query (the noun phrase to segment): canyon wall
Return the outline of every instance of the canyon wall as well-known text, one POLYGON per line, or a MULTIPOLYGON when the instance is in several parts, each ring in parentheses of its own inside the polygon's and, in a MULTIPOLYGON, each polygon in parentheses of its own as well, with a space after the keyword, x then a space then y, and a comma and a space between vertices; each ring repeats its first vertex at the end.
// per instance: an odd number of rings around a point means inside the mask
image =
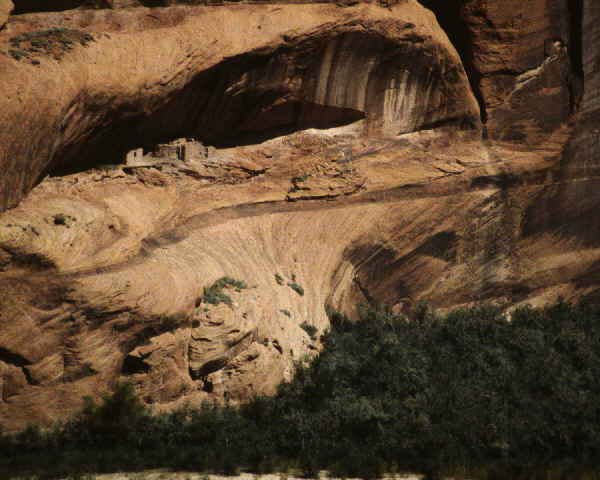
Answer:
POLYGON ((13 9, 13 5, 11 1, 12 0, 2 0, 0 3, 0 30, 4 27, 7 21, 9 16, 13 9))
POLYGON ((600 155, 600 136, 600 56, 597 51, 597 47, 600 36, 600 28, 597 23, 600 18, 600 5, 596 2, 586 0, 583 4, 582 51, 583 94, 579 104, 577 127, 569 145, 568 154, 569 163, 567 168, 571 174, 584 176, 589 175, 594 175, 600 155), (574 173, 578 170, 584 170, 580 173, 574 173))
POLYGON ((337 310, 355 317, 358 304, 379 299, 398 313, 409 315, 422 300, 442 310, 489 301, 508 309, 527 303, 542 305, 562 298, 598 302, 600 257, 595 168, 598 155, 598 7, 592 0, 516 2, 423 0, 404 0, 385 4, 282 3, 200 6, 79 3, 19 3, 0 34, 0 125, 0 277, 0 423, 8 430, 64 418, 82 406, 82 395, 99 395, 117 380, 132 380, 140 397, 157 411, 209 400, 239 402, 256 393, 273 393, 280 380, 291 378, 296 364, 319 352, 319 334, 329 327, 328 312, 337 310), (137 164, 123 164, 128 150, 150 151, 182 136, 204 143, 188 160, 146 157, 137 164), (230 301, 214 304, 210 286, 220 287, 230 301), (307 323, 318 330, 314 336, 306 332, 307 323))

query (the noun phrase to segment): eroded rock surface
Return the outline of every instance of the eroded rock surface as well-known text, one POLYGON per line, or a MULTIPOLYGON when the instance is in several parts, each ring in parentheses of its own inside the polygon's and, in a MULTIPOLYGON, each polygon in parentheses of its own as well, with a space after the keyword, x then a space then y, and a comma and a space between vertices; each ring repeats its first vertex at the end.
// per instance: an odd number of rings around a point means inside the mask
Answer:
POLYGON ((13 4, 11 0, 1 0, 0 3, 0 29, 1 31, 4 27, 7 21, 9 16, 13 9, 13 4))
MULTIPOLYGON (((82 21, 95 41, 77 48, 58 62, 43 56, 38 67, 25 60, 17 62, 8 56, 0 58, 6 70, 1 122, 22 125, 20 129, 6 129, 1 132, 2 203, 11 207, 46 173, 56 168, 81 167, 121 156, 130 149, 181 136, 195 136, 214 144, 247 141, 300 128, 326 128, 366 118, 364 127, 369 134, 395 135, 450 121, 475 123, 479 115, 477 104, 468 87, 461 61, 430 13, 412 1, 390 10, 365 5, 346 9, 325 5, 307 5, 160 9, 151 14, 138 9, 115 12, 52 14, 52 19, 65 27, 79 28, 82 21), (157 25, 168 28, 142 28, 151 15, 162 15, 157 25), (40 96, 40 88, 57 92, 51 97, 40 96), (122 23, 111 32, 115 14, 122 23)), ((11 25, 12 35, 32 26, 40 17, 34 16, 29 24, 25 18, 11 25)))
POLYGON ((530 2, 512 1, 499 2, 492 0, 423 0, 424 4, 435 11, 442 26, 458 49, 470 78, 471 84, 481 106, 482 118, 486 125, 486 134, 491 138, 513 141, 523 144, 536 145, 544 141, 545 134, 558 128, 573 109, 582 91, 578 67, 581 50, 576 44, 580 41, 581 10, 575 7, 578 1, 552 0, 535 0, 530 2))
POLYGON ((540 2, 535 10, 516 2, 509 8, 484 0, 457 3, 458 17, 469 29, 470 54, 452 47, 453 33, 415 0, 407 0, 385 9, 375 5, 230 5, 210 7, 122 8, 13 16, 0 37, 0 51, 9 52, 12 37, 59 27, 91 37, 52 57, 40 50, 20 59, 0 54, 0 69, 6 89, 0 95, 0 134, 0 196, 5 212, 0 215, 0 420, 8 429, 67 416, 81 406, 83 395, 105 392, 115 380, 132 380, 141 399, 158 410, 205 400, 240 401, 255 393, 273 393, 280 380, 292 378, 295 363, 319 351, 319 334, 328 328, 328 309, 355 315, 356 304, 376 298, 407 314, 423 299, 442 310, 486 300, 510 308, 521 303, 544 304, 562 296, 568 300, 597 298, 600 225, 590 220, 598 200, 593 188, 597 145, 590 135, 597 121, 597 6, 583 2, 581 70, 575 60, 566 1, 540 2), (206 289, 224 276, 236 281, 221 290, 229 301, 215 304, 206 289), (314 339, 301 326, 306 323, 318 328, 314 339))

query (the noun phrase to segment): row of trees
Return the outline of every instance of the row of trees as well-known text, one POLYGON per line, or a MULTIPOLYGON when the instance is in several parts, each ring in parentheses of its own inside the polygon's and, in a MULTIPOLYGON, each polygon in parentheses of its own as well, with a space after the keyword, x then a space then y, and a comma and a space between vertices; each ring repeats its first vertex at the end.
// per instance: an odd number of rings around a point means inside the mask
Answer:
POLYGON ((356 323, 334 314, 331 331, 323 335, 324 351, 308 366, 299 366, 293 382, 282 384, 275 398, 260 397, 238 407, 205 406, 198 410, 185 409, 152 417, 135 397, 131 384, 118 385, 99 405, 88 399, 84 411, 70 421, 43 432, 33 426, 17 435, 0 437, 0 475, 43 472, 48 477, 91 471, 135 470, 157 467, 233 473, 241 469, 260 473, 295 468, 312 477, 322 468, 340 476, 374 477, 393 470, 420 471, 433 478, 448 474, 468 474, 470 478, 530 478, 542 471, 552 471, 559 478, 582 478, 582 472, 597 472, 600 455, 600 310, 561 303, 545 309, 522 308, 514 312, 509 322, 499 310, 490 307, 455 311, 443 317, 421 307, 410 321, 380 308, 365 309, 356 323))

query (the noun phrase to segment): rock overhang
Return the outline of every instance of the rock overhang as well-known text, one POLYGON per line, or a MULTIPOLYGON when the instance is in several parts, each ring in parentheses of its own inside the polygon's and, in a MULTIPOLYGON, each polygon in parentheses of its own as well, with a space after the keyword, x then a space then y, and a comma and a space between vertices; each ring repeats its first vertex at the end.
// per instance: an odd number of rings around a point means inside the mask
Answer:
POLYGON ((95 40, 58 61, 45 57, 37 67, 3 57, 0 61, 6 62, 6 92, 2 99, 5 125, 18 119, 23 128, 6 128, 0 139, 0 158, 6 172, 2 192, 4 207, 12 205, 44 175, 56 168, 92 165, 109 157, 118 157, 133 148, 188 135, 215 144, 248 133, 282 129, 325 128, 367 118, 365 135, 393 136, 449 120, 477 124, 478 106, 471 92, 460 59, 429 12, 412 0, 389 10, 367 5, 340 9, 332 6, 307 5, 200 8, 175 26, 136 31, 136 21, 146 9, 113 12, 108 30, 98 13, 91 22, 82 12, 69 14, 70 22, 84 24, 95 40), (124 26, 117 33, 110 32, 110 26, 122 12, 124 26), (54 92, 48 96, 40 96, 42 90, 54 92))

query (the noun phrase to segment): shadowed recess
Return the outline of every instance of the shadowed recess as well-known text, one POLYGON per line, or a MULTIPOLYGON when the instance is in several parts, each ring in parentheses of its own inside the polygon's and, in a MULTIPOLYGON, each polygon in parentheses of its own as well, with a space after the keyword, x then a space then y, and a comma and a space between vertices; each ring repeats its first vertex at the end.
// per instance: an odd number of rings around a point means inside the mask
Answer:
POLYGON ((419 2, 434 12, 441 27, 445 32, 459 54, 468 77, 473 92, 479 104, 482 122, 486 124, 487 118, 486 104, 480 86, 482 75, 475 67, 473 61, 473 47, 470 29, 464 20, 462 14, 462 10, 465 0, 422 0, 419 2))
POLYGON ((14 6, 13 14, 17 15, 36 12, 48 12, 69 10, 81 7, 94 8, 109 8, 109 3, 105 0, 95 0, 93 4, 88 0, 54 0, 50 1, 46 0, 13 0, 14 6))
MULTIPOLYGON (((86 108, 76 115, 95 114, 95 127, 57 149, 46 173, 57 175, 88 169, 96 165, 122 163, 128 151, 141 147, 150 152, 155 145, 183 137, 192 138, 219 147, 253 144, 308 128, 326 129, 350 124, 366 118, 369 131, 396 135, 453 122, 474 127, 473 111, 440 108, 445 99, 465 94, 461 69, 449 59, 423 56, 420 47, 410 42, 395 42, 377 33, 347 32, 333 37, 323 36, 291 42, 277 49, 267 48, 231 57, 197 74, 186 84, 164 98, 154 99, 150 105, 141 104, 135 99, 107 109, 106 97, 85 98, 86 108)), ((65 122, 75 122, 75 116, 65 122)))
MULTIPOLYGON (((125 104, 107 112, 100 126, 90 133, 87 140, 65 146, 56 154, 49 174, 60 175, 88 169, 100 164, 123 163, 127 151, 140 147, 150 152, 155 145, 183 137, 194 138, 207 144, 224 147, 252 144, 307 128, 325 129, 346 125, 365 118, 365 112, 359 109, 323 104, 314 101, 318 72, 327 44, 311 45, 295 53, 288 48, 282 48, 275 52, 249 53, 230 58, 198 74, 193 80, 167 99, 155 110, 149 114, 141 111, 138 106, 125 104), (295 85, 290 86, 289 78, 296 80, 295 85), (294 62, 288 61, 293 54, 294 62), (316 51, 314 58, 309 54, 316 51)), ((376 49, 384 48, 379 38, 376 49)), ((95 104, 104 101, 100 99, 91 99, 95 104)))
POLYGON ((569 52, 571 59, 571 66, 574 73, 579 77, 583 77, 584 73, 583 66, 583 31, 583 0, 569 0, 570 27, 569 52))

